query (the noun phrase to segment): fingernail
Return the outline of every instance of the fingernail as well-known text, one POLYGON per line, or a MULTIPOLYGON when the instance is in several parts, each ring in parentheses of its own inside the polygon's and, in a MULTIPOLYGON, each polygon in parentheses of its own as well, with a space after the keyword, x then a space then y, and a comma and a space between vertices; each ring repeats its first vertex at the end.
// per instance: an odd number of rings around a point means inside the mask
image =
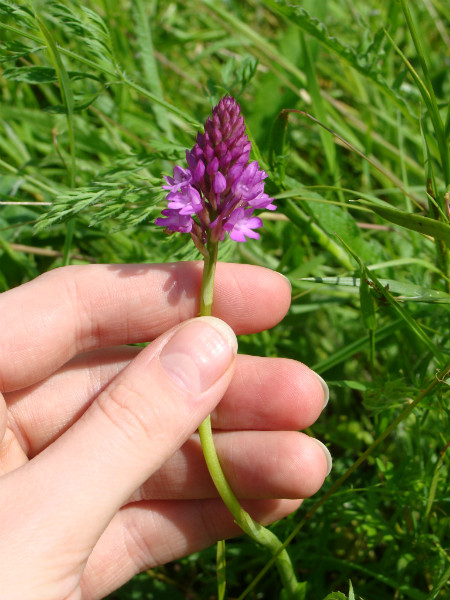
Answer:
POLYGON ((161 352, 159 358, 160 363, 169 377, 188 392, 198 394, 206 391, 223 375, 230 365, 237 351, 237 340, 233 331, 225 322, 213 317, 200 317, 185 324, 171 337, 161 352))
POLYGON ((329 389, 327 384, 323 378, 315 372, 313 371, 320 383, 322 387, 324 395, 323 407, 322 411, 327 405, 329 400, 329 389))
POLYGON ((280 273, 277 271, 276 271, 278 275, 279 275, 285 279, 289 285, 291 289, 291 293, 292 291, 292 285, 290 281, 287 276, 283 275, 285 274, 280 273))
POLYGON ((319 440, 315 438, 313 438, 315 442, 320 445, 321 448, 325 455, 327 463, 327 471, 326 475, 327 477, 330 473, 332 469, 332 458, 330 453, 327 447, 319 440))

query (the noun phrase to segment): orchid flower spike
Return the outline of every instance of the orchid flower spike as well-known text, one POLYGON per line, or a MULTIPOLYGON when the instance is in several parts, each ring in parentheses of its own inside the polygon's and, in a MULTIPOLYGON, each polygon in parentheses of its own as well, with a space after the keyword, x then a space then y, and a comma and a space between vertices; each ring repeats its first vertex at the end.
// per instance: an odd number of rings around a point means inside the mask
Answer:
POLYGON ((158 217, 155 221, 156 225, 163 226, 170 232, 190 233, 197 247, 205 247, 208 241, 213 242, 223 241, 226 231, 234 241, 245 242, 247 238, 259 239, 259 234, 254 230, 262 226, 262 220, 253 214, 256 209, 275 210, 276 206, 272 203, 273 199, 264 192, 264 181, 267 175, 259 166, 257 161, 249 162, 251 144, 245 132, 245 124, 239 105, 233 97, 225 96, 213 109, 204 126, 204 133, 198 133, 196 143, 192 149, 186 151, 187 167, 174 166, 173 177, 166 176, 163 188, 169 192, 167 196, 168 206, 162 212, 163 217, 158 217))

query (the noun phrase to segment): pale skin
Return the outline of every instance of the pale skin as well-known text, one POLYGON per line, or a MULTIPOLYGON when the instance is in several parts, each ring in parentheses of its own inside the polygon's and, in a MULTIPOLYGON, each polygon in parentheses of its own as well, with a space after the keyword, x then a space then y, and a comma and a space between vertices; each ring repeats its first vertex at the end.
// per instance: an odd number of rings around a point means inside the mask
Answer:
POLYGON ((313 424, 324 406, 324 390, 317 376, 304 365, 293 360, 236 355, 236 335, 270 329, 283 318, 290 304, 290 287, 283 277, 266 269, 246 265, 218 264, 213 316, 195 319, 199 304, 202 263, 179 263, 171 265, 92 265, 57 269, 0 296, 0 591, 9 600, 91 600, 103 598, 139 572, 199 550, 240 532, 217 494, 205 467, 195 429, 211 412, 217 450, 229 483, 252 517, 266 524, 288 515, 321 486, 328 470, 326 454, 315 440, 298 431, 313 424), (145 349, 125 344, 152 341, 145 349))

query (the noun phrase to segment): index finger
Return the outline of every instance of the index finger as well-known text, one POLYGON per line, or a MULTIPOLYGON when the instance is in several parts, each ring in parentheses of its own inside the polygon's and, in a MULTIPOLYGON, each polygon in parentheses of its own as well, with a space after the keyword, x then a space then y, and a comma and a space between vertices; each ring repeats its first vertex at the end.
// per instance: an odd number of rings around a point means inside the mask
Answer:
MULTIPOLYGON (((149 341, 175 325, 198 314, 202 269, 202 262, 182 262, 177 263, 146 265, 92 265, 64 267, 45 274, 28 283, 0 295, 0 391, 9 391, 29 385, 46 377, 78 353, 106 346, 149 341)), ((257 332, 272 327, 283 318, 290 304, 290 289, 287 280, 275 272, 257 266, 219 263, 217 267, 213 314, 227 322, 238 334, 257 332)))

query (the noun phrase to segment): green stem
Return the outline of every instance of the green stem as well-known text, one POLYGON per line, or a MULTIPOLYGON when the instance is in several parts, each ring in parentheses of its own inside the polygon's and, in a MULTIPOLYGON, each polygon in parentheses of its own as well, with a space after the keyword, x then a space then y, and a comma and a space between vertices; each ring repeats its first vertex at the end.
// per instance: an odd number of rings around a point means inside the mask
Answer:
MULTIPOLYGON (((288 554, 282 543, 272 532, 253 520, 249 514, 243 509, 227 481, 219 461, 214 444, 210 416, 208 416, 199 427, 199 433, 203 452, 208 469, 218 492, 227 507, 233 516, 236 523, 245 533, 272 553, 283 584, 285 596, 290 600, 303 599, 303 585, 298 582, 295 576, 294 569, 288 554)), ((204 262, 204 267, 201 290, 200 316, 206 316, 211 315, 215 271, 218 251, 218 242, 208 242, 204 262)))
POLYGON ((215 274, 218 252, 218 242, 213 242, 209 241, 206 248, 207 252, 204 258, 204 265, 201 288, 200 309, 200 316, 211 316, 213 296, 215 274))
POLYGON ((66 266, 70 264, 70 253, 72 245, 73 237, 75 229, 75 218, 71 218, 67 224, 66 232, 63 250, 63 254, 62 265, 66 266))

